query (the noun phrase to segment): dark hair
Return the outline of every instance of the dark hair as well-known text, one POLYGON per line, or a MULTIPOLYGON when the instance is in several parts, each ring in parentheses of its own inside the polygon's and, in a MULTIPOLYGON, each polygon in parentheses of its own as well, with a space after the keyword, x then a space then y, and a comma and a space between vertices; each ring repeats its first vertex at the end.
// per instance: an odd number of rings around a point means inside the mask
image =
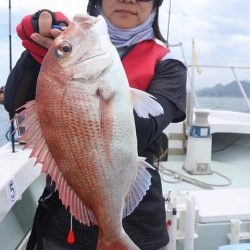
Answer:
MULTIPOLYGON (((164 43, 168 43, 167 42, 162 35, 160 31, 159 25, 158 22, 159 12, 159 8, 163 1, 164 0, 154 0, 154 6, 156 9, 156 14, 153 23, 152 27, 156 38, 160 40, 164 43)), ((87 7, 87 12, 90 14, 88 15, 97 16, 96 10, 95 7, 98 2, 98 0, 89 0, 87 7)))
POLYGON ((95 9, 96 3, 97 5, 98 0, 89 0, 87 7, 87 11, 89 15, 93 16, 97 16, 97 14, 95 9))
POLYGON ((156 8, 156 13, 153 23, 153 25, 152 25, 155 36, 155 37, 164 43, 167 44, 167 42, 162 35, 160 31, 160 30, 158 22, 159 18, 159 7, 156 8))

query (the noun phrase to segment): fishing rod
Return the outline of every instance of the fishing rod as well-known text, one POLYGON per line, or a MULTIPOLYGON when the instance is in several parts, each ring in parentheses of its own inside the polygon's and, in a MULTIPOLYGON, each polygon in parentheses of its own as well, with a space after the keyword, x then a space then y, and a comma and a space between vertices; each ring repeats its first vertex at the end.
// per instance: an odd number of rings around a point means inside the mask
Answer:
MULTIPOLYGON (((9 70, 11 73, 12 67, 12 35, 11 24, 12 26, 11 19, 11 0, 9 0, 9 70)), ((13 119, 15 114, 16 113, 12 112, 9 114, 11 121, 11 137, 12 151, 14 154, 15 150, 15 141, 14 136, 15 134, 14 129, 15 131, 14 122, 12 119, 13 119)))
POLYGON ((171 9, 171 0, 169 0, 169 6, 168 21, 167 36, 167 44, 169 44, 169 37, 170 27, 170 23, 171 9))
POLYGON ((11 0, 9 0, 9 69, 11 72, 12 68, 12 38, 11 23, 11 0))

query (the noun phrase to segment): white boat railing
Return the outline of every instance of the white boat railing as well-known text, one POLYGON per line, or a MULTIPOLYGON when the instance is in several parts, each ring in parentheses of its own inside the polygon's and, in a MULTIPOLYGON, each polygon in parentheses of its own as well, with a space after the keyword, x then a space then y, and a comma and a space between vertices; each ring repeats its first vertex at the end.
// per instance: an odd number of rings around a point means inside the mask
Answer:
POLYGON ((234 69, 245 69, 250 70, 250 67, 242 66, 228 66, 210 65, 205 65, 196 64, 192 65, 187 65, 187 67, 192 69, 191 74, 190 82, 191 88, 192 91, 195 98, 195 102, 194 103, 196 108, 199 108, 198 104, 197 97, 195 89, 195 76, 194 72, 192 73, 195 69, 196 68, 214 68, 227 69, 231 70, 235 80, 237 83, 243 97, 248 108, 248 112, 250 112, 250 102, 248 96, 247 96, 241 81, 236 73, 236 70, 234 69))
POLYGON ((246 113, 250 113, 250 100, 246 93, 246 91, 244 88, 241 80, 239 80, 238 73, 237 75, 236 70, 250 70, 250 67, 244 66, 231 66, 211 65, 207 65, 194 64, 190 65, 186 66, 191 69, 191 74, 189 71, 188 74, 188 83, 190 86, 190 91, 188 91, 187 112, 187 124, 191 124, 193 122, 194 118, 193 119, 194 114, 194 110, 200 109, 200 106, 196 91, 197 87, 196 78, 196 74, 198 73, 195 73, 196 69, 208 68, 219 69, 227 69, 232 72, 233 77, 238 86, 243 99, 245 104, 247 108, 246 113))
MULTIPOLYGON (((195 49, 195 43, 193 39, 192 43, 191 64, 188 63, 185 55, 182 43, 172 44, 169 45, 171 48, 176 47, 180 48, 180 57, 188 69, 187 76, 187 86, 188 90, 187 103, 187 115, 186 124, 189 125, 193 122, 194 115, 194 111, 201 108, 201 106, 199 102, 199 98, 197 97, 196 90, 200 87, 200 83, 197 79, 197 74, 201 74, 200 69, 212 69, 210 68, 222 70, 228 69, 232 74, 234 80, 235 80, 244 99, 244 102, 246 106, 246 110, 243 111, 250 114, 250 99, 247 95, 242 83, 236 71, 237 70, 250 70, 250 67, 250 66, 239 66, 233 65, 225 66, 219 65, 215 65, 197 64, 197 57, 195 49)), ((249 72, 248 76, 250 75, 250 71, 249 72)), ((211 109, 213 108, 208 108, 211 109)))

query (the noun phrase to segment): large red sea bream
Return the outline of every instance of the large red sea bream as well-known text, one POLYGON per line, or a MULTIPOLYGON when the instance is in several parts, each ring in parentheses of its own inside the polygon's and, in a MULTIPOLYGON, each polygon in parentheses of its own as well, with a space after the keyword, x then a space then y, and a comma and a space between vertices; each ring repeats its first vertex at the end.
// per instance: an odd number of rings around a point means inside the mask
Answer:
POLYGON ((42 172, 50 175, 55 183, 61 200, 65 207, 69 207, 71 214, 81 223, 89 225, 97 224, 99 228, 98 249, 106 250, 119 249, 139 249, 126 234, 122 226, 122 218, 130 214, 142 199, 149 187, 151 177, 146 168, 151 166, 137 155, 137 143, 133 112, 133 107, 139 116, 147 118, 149 114, 158 115, 163 112, 162 107, 145 92, 130 88, 117 51, 110 42, 106 24, 102 17, 93 17, 86 15, 76 15, 66 30, 55 39, 46 56, 42 65, 37 84, 36 100, 25 104, 25 110, 20 113, 25 115, 24 125, 27 129, 21 139, 26 141, 26 148, 32 148, 31 157, 37 157, 37 162, 43 163, 42 172))

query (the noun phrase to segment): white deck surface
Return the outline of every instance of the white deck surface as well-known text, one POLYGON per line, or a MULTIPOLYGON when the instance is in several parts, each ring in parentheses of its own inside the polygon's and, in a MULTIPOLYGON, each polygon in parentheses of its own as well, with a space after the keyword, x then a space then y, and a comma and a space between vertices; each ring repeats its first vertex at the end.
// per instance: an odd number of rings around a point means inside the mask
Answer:
MULTIPOLYGON (((165 195, 171 188, 173 195, 179 196, 180 193, 189 192, 191 196, 195 196, 199 209, 199 223, 224 222, 229 222, 231 219, 250 220, 250 135, 228 134, 221 134, 219 135, 213 135, 214 142, 213 145, 213 150, 218 152, 214 152, 212 156, 211 169, 228 177, 232 182, 231 186, 221 187, 214 187, 214 190, 206 190, 186 182, 181 182, 173 184, 162 182, 165 195), (236 138, 237 140, 233 144, 221 151, 217 149, 223 148, 236 138)), ((215 174, 209 175, 189 175, 183 168, 185 156, 177 156, 170 158, 168 162, 163 162, 162 165, 167 168, 178 172, 187 176, 209 184, 224 184, 228 182, 220 176, 215 174)), ((164 179, 169 180, 174 180, 167 176, 163 176, 164 179)))
MULTIPOLYGON (((227 134, 225 128, 224 131, 216 132, 212 135, 213 147, 213 152, 212 156, 211 169, 224 175, 232 180, 232 186, 216 188, 213 190, 204 190, 186 182, 181 182, 173 184, 162 182, 164 194, 167 194, 168 190, 172 189, 172 196, 176 195, 178 196, 183 192, 188 192, 195 197, 199 210, 199 221, 198 232, 199 238, 195 240, 195 250, 209 250, 218 249, 218 246, 227 243, 226 235, 230 226, 230 219, 241 219, 247 226, 250 221, 250 134, 246 133, 240 134, 236 128, 233 134, 227 134), (208 233, 214 240, 209 244, 206 243, 208 233)), ((40 166, 33 167, 34 159, 27 160, 30 150, 22 151, 22 146, 18 145, 16 154, 12 154, 11 149, 11 145, 8 144, 0 149, 0 168, 2 168, 0 178, 0 222, 4 223, 3 218, 7 218, 8 226, 10 220, 11 208, 25 190, 40 174, 40 166), (16 196, 14 202, 11 202, 8 195, 8 183, 12 180, 15 184, 15 188, 16 196)), ((162 162, 163 166, 201 181, 212 184, 222 184, 227 182, 223 178, 215 174, 203 176, 189 175, 183 169, 183 165, 185 160, 185 156, 169 157, 168 162, 162 162)), ((166 177, 169 181, 173 179, 166 177)), ((15 241, 20 241, 21 238, 15 241)), ((16 228, 16 224, 13 224, 16 228)))
POLYGON ((204 190, 197 190, 189 191, 190 195, 195 197, 196 201, 199 205, 199 221, 200 223, 226 222, 230 221, 232 219, 246 220, 250 220, 250 188, 232 188, 228 189, 204 190))
POLYGON ((21 195, 27 188, 40 174, 40 166, 33 167, 35 160, 34 158, 29 160, 27 160, 30 153, 30 149, 22 151, 23 146, 19 145, 16 145, 16 152, 12 154, 11 144, 9 143, 4 146, 0 148, 0 167, 1 171, 0 180, 0 223, 2 220, 10 210, 11 208, 20 197, 21 195))
POLYGON ((200 109, 198 110, 204 111, 208 111, 209 113, 208 120, 211 127, 211 134, 216 133, 233 133, 250 134, 250 113, 245 113, 229 111, 221 110, 200 109))

